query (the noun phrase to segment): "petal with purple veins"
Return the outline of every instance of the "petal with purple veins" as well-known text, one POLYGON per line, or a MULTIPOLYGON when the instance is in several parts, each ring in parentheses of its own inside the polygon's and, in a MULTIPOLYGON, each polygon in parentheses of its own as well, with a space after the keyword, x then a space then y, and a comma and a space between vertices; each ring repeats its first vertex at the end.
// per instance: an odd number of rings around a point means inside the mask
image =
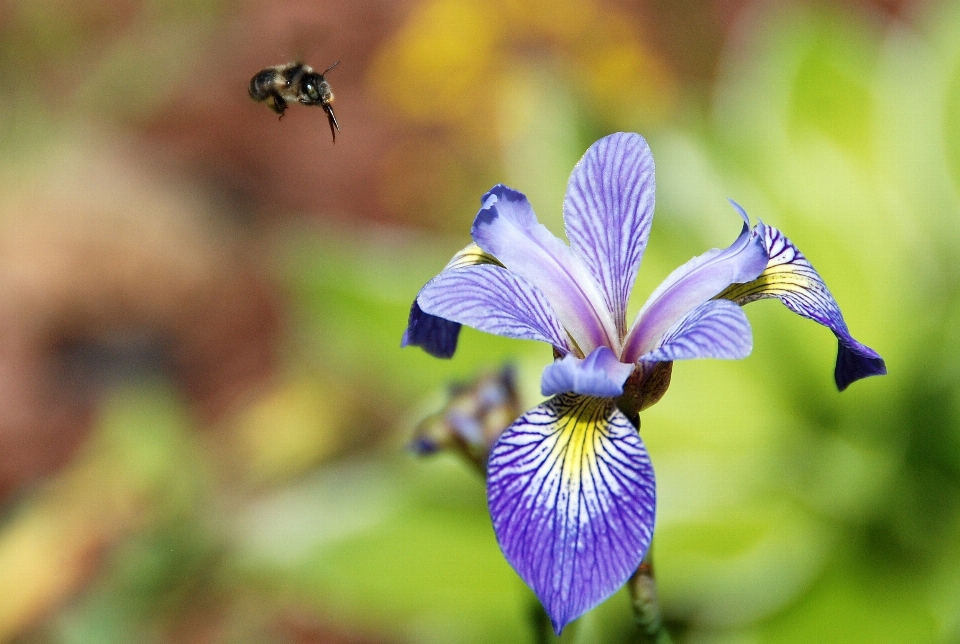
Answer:
POLYGON ((543 341, 551 344, 566 354, 570 349, 566 334, 547 301, 537 288, 506 269, 490 265, 476 265, 443 271, 423 288, 417 298, 417 303, 424 313, 505 337, 543 341))
POLYGON ((564 626, 614 593, 635 572, 650 544, 655 520, 655 480, 651 462, 637 431, 611 399, 561 394, 526 413, 504 432, 492 450, 488 465, 488 502, 497 538, 505 557, 540 599, 558 634, 564 626))
POLYGON ((886 374, 885 363, 877 352, 852 337, 836 301, 820 276, 805 257, 783 233, 774 227, 758 224, 757 233, 763 240, 769 259, 764 271, 755 279, 746 283, 732 285, 719 295, 741 305, 760 299, 775 297, 797 314, 817 322, 831 329, 838 339, 838 354, 834 376, 838 388, 841 392, 854 381, 870 376, 886 374))
POLYGON ((569 353, 544 369, 541 381, 541 391, 544 396, 550 396, 560 393, 571 392, 587 396, 616 398, 623 393, 623 384, 634 369, 634 365, 621 363, 608 347, 598 347, 586 359, 579 359, 569 353))
MULTIPOLYGON (((415 300, 413 301, 408 318, 408 325, 403 334, 400 347, 419 346, 432 355, 439 358, 451 358, 455 352, 461 327, 458 323, 424 313, 415 300)), ((482 251, 475 243, 471 243, 454 255, 443 270, 483 264, 502 265, 496 258, 482 251)))
POLYGON ((666 362, 678 360, 704 358, 727 359, 741 359, 747 357, 752 349, 752 335, 750 326, 745 314, 739 306, 727 300, 711 300, 693 310, 665 333, 659 347, 641 357, 640 362, 666 362))
POLYGON ((641 135, 630 133, 616 133, 599 140, 588 149, 571 174, 564 203, 564 214, 566 233, 572 247, 586 265, 601 288, 607 306, 612 313, 620 336, 625 335, 626 307, 647 243, 653 217, 655 189, 654 161, 648 145, 641 135))
POLYGON ((674 271, 658 286, 641 309, 625 341, 621 359, 625 362, 634 361, 657 346, 664 333, 689 312, 720 293, 731 284, 752 281, 766 268, 768 256, 761 237, 750 230, 748 217, 738 205, 733 204, 744 220, 744 226, 740 235, 731 246, 725 249, 713 249, 689 261, 674 271))
POLYGON ((607 346, 619 350, 619 336, 612 316, 595 281, 587 268, 573 250, 538 222, 525 195, 499 184, 484 196, 481 209, 475 219, 471 232, 476 243, 486 252, 496 256, 510 271, 519 275, 540 290, 550 303, 563 326, 577 342, 585 355, 598 346, 607 346))

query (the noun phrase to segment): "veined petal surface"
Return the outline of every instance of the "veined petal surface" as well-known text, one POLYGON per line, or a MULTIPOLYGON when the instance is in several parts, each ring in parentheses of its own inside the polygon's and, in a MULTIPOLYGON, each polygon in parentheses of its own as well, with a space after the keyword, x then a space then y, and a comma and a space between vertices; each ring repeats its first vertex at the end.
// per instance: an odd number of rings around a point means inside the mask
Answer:
POLYGON ((564 205, 565 230, 572 248, 584 262, 602 291, 607 308, 611 311, 620 337, 625 335, 627 303, 636 278, 647 243, 653 217, 655 189, 654 160, 646 141, 638 134, 621 132, 602 138, 590 147, 575 167, 569 180, 564 205))
MULTIPOLYGON (((451 358, 455 352, 461 325, 462 324, 424 313, 415 299, 411 306, 407 325, 401 340, 401 347, 412 346, 419 346, 432 355, 439 358, 451 358)), ((444 270, 474 265, 487 264, 502 266, 496 258, 482 251, 475 243, 471 243, 453 256, 444 270)))
POLYGON ((886 374, 885 363, 877 352, 852 337, 838 305, 821 277, 795 245, 775 227, 758 224, 769 259, 766 267, 757 278, 746 283, 732 285, 719 295, 741 305, 760 299, 775 297, 795 313, 828 327, 838 337, 838 355, 834 375, 838 389, 842 391, 853 382, 864 377, 886 374))
POLYGON ((549 343, 564 352, 570 351, 566 334, 544 296, 538 289, 507 269, 491 265, 475 265, 446 270, 429 282, 418 295, 417 303, 425 313, 472 327, 485 332, 512 338, 535 340, 549 343))
POLYGON ((496 256, 510 271, 519 275, 536 287, 545 295, 563 326, 577 342, 584 356, 598 346, 609 346, 619 352, 619 338, 613 318, 593 277, 573 250, 538 222, 525 195, 500 184, 485 195, 471 231, 474 240, 486 252, 496 256))
POLYGON ((587 396, 616 398, 623 393, 623 384, 634 369, 634 365, 621 363, 608 347, 598 347, 586 359, 579 359, 569 353, 544 369, 541 381, 541 391, 544 396, 550 396, 560 393, 571 392, 587 396))
POLYGON ((659 347, 641 357, 640 362, 665 362, 678 360, 704 358, 727 359, 741 359, 747 357, 752 349, 752 333, 747 317, 739 306, 727 300, 711 300, 694 309, 665 333, 659 347))
POLYGON ((652 465, 637 431, 611 399, 561 394, 526 413, 504 432, 492 450, 488 464, 488 503, 498 541, 508 561, 538 596, 558 633, 564 626, 614 593, 635 572, 650 544, 655 521, 655 481, 652 465))
POLYGON ((742 232, 732 245, 725 249, 714 249, 692 259, 672 272, 650 296, 639 312, 624 344, 621 360, 625 362, 634 361, 657 346, 665 332, 690 311, 719 294, 731 284, 752 281, 766 268, 768 258, 762 235, 750 230, 747 214, 736 204, 731 202, 744 220, 742 232))

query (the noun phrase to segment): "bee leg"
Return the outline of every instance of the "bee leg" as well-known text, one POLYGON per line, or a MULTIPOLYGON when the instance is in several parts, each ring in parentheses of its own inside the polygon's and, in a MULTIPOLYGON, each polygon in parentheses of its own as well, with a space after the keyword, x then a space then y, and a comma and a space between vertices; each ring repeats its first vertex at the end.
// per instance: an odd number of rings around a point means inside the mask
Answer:
POLYGON ((267 105, 274 111, 282 117, 287 106, 285 101, 278 93, 271 93, 269 98, 267 100, 267 105))

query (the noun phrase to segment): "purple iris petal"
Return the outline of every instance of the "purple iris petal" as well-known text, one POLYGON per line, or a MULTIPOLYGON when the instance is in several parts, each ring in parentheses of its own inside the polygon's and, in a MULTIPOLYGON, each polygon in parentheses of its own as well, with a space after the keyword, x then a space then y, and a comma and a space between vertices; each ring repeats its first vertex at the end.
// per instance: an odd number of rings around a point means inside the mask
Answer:
POLYGON ((481 209, 475 219, 471 233, 477 244, 486 252, 494 255, 511 271, 521 276, 540 290, 551 304, 562 325, 576 341, 585 355, 598 346, 609 346, 619 349, 619 338, 613 318, 604 301, 601 292, 587 269, 571 248, 564 243, 538 222, 525 195, 499 184, 484 196, 481 209))
MULTIPOLYGON (((419 346, 432 355, 439 358, 451 358, 455 352, 461 325, 423 312, 415 299, 410 310, 407 327, 401 339, 401 347, 412 346, 419 346)), ((471 243, 456 253, 447 264, 444 270, 482 264, 491 264, 503 267, 496 258, 483 252, 475 243, 471 243)))
POLYGON ((646 362, 664 362, 687 359, 705 358, 728 359, 741 359, 747 357, 752 349, 752 336, 750 326, 745 314, 739 306, 727 300, 711 300, 693 310, 666 332, 658 348, 642 356, 640 360, 646 362))
POLYGON ((744 226, 740 235, 731 246, 725 249, 713 249, 689 261, 671 273, 650 296, 638 315, 625 341, 621 358, 624 362, 635 361, 642 355, 655 348, 663 334, 688 312, 720 293, 731 284, 752 281, 766 268, 768 258, 762 236, 750 231, 748 218, 741 208, 734 203, 735 207, 744 219, 744 226))
POLYGON ((776 228, 758 224, 758 234, 763 240, 769 259, 767 266, 758 278, 745 284, 736 284, 720 295, 741 305, 760 299, 775 297, 797 314, 817 322, 831 329, 838 339, 839 345, 834 379, 840 392, 855 381, 869 376, 886 374, 885 363, 878 353, 854 339, 851 335, 836 301, 820 276, 810 263, 791 241, 776 228))
POLYGON ((444 271, 428 283, 418 295, 417 302, 425 313, 501 336, 547 342, 564 352, 569 351, 566 335, 547 301, 537 288, 506 269, 491 265, 476 265, 444 271))
POLYGON ((461 324, 435 316, 424 313, 415 299, 411 307, 408 320, 408 325, 402 336, 401 347, 412 346, 419 346, 432 355, 439 358, 451 358, 456 350, 461 324))
POLYGON ((653 215, 655 190, 654 161, 648 145, 641 135, 630 133, 617 133, 599 140, 589 148, 571 174, 564 203, 564 214, 566 233, 573 249, 585 263, 602 290, 607 307, 612 313, 620 337, 625 334, 627 303, 646 247, 653 215))
POLYGON ((611 399, 561 394, 526 413, 504 432, 492 450, 488 465, 488 502, 497 538, 505 557, 538 596, 558 633, 564 626, 614 593, 635 571, 650 544, 655 518, 655 482, 652 464, 636 430, 611 399))
POLYGON ((607 397, 613 398, 623 394, 623 383, 634 370, 634 365, 621 363, 608 347, 598 347, 586 359, 579 359, 569 353, 544 369, 541 381, 541 391, 544 396, 551 396, 559 393, 572 392, 586 396, 607 397))

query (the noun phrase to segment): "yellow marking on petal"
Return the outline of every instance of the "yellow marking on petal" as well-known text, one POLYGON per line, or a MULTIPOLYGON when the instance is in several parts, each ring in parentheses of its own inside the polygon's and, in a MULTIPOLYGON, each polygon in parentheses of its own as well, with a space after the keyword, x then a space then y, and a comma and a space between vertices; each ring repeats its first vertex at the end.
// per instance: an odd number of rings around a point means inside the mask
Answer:
POLYGON ((807 266, 788 264, 778 264, 767 267, 755 280, 747 283, 735 284, 730 286, 716 297, 728 299, 741 304, 767 296, 772 296, 779 293, 796 293, 808 291, 817 287, 817 282, 803 273, 812 269, 807 266))
POLYGON ((557 429, 556 439, 551 450, 550 461, 561 463, 561 475, 563 483, 569 488, 578 488, 582 483, 582 478, 585 471, 596 471, 596 464, 610 408, 613 403, 610 399, 575 396, 571 396, 571 403, 554 425, 557 429))
POLYGON ((472 243, 467 246, 455 254, 446 266, 444 270, 484 264, 490 264, 505 267, 495 256, 484 252, 476 243, 472 243))

